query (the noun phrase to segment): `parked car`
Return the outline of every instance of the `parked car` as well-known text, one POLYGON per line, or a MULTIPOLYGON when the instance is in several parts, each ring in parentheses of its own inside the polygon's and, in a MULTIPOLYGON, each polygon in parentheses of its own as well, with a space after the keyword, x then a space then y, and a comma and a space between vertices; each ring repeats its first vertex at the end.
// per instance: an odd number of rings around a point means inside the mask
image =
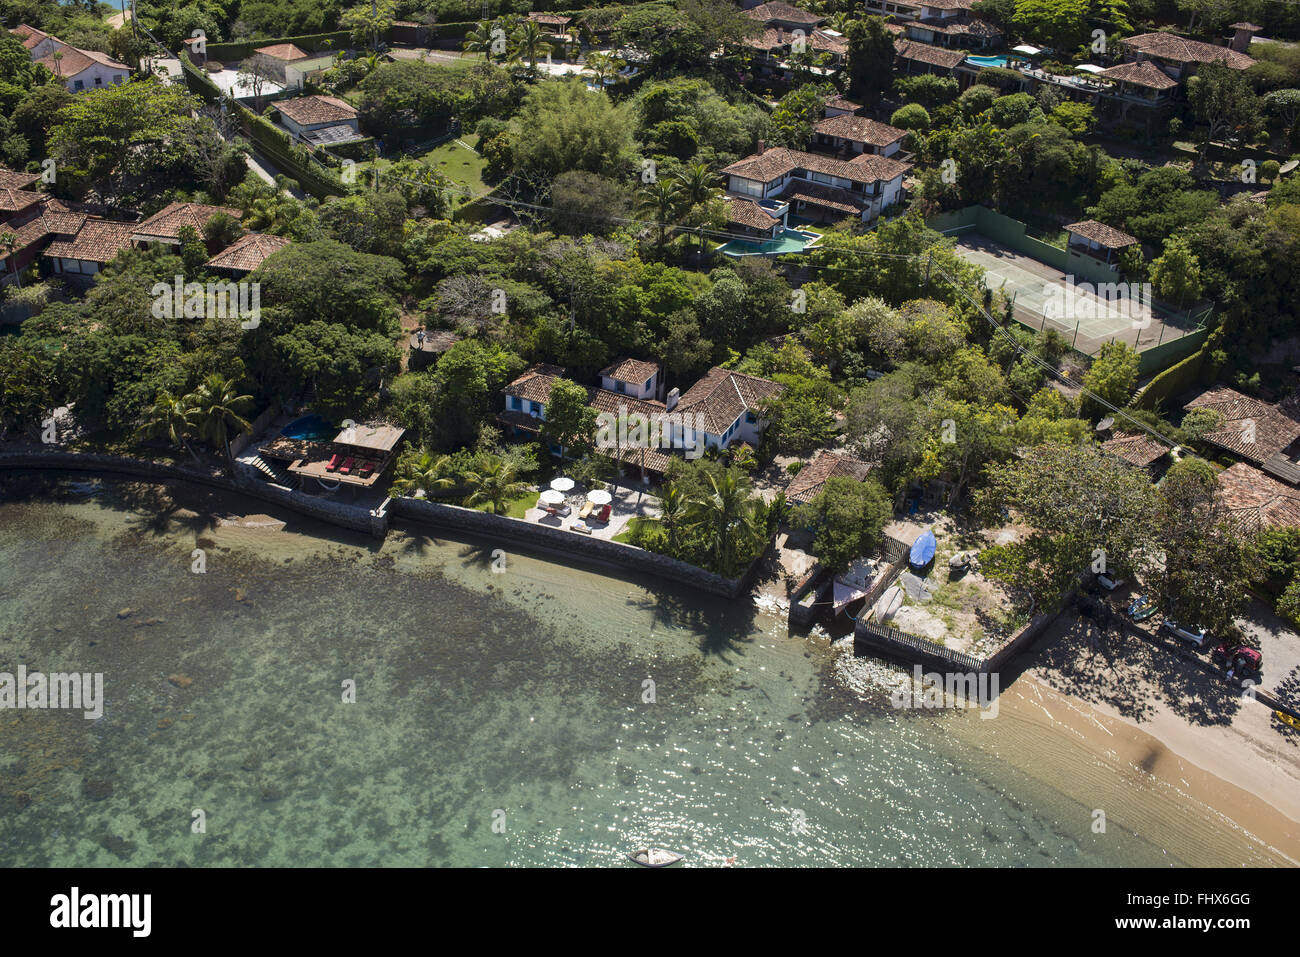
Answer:
POLYGON ((1204 628, 1182 626, 1169 619, 1162 621, 1162 627, 1170 632, 1180 639, 1198 648, 1204 647, 1208 637, 1204 628))
POLYGON ((864 374, 866 379, 873 381, 877 380, 883 377, 886 374, 876 369, 867 369, 864 374))
POLYGON ((1147 595, 1137 595, 1127 608, 1127 613, 1131 620, 1135 622, 1145 621, 1153 616, 1157 611, 1156 603, 1147 595))

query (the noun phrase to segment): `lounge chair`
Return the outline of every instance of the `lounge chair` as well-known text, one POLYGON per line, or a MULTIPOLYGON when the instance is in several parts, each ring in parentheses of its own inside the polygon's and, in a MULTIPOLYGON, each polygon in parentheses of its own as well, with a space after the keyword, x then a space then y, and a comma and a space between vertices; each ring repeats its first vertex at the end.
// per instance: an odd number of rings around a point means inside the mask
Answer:
POLYGON ((586 501, 580 510, 579 515, 579 519, 585 519, 592 513, 594 506, 594 502, 586 501))
POLYGON ((358 472, 359 477, 366 478, 376 469, 376 463, 372 461, 367 460, 362 462, 358 472))
POLYGON ((553 507, 548 505, 543 507, 543 511, 549 515, 554 517, 558 517, 558 511, 553 507))
POLYGON ((349 474, 356 465, 356 461, 355 457, 348 457, 343 461, 338 470, 340 474, 349 474))
POLYGON ((335 453, 329 460, 326 466, 326 471, 336 471, 338 468, 342 457, 341 454, 335 453))
POLYGON ((602 507, 599 513, 597 520, 603 523, 608 523, 612 510, 612 504, 607 504, 602 507))
POLYGON ((592 529, 583 522, 581 521, 575 521, 568 526, 573 531, 589 535, 592 535, 592 529))

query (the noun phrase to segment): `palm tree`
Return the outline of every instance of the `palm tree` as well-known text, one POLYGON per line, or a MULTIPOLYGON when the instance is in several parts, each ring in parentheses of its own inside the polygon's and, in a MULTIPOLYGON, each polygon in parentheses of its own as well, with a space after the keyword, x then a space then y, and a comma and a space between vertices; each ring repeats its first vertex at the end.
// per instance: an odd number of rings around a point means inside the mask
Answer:
POLYGON ((740 548, 752 540, 756 534, 753 508, 749 497, 750 485, 747 479, 737 477, 734 471, 729 470, 719 479, 712 475, 708 476, 709 489, 704 495, 691 501, 688 506, 692 525, 703 528, 710 542, 710 552, 714 560, 714 571, 728 576, 735 568, 740 548))
POLYGON ((585 66, 594 76, 599 88, 603 90, 607 80, 612 78, 616 84, 627 82, 627 78, 620 72, 626 65, 626 61, 612 54, 600 51, 591 53, 586 57, 585 66))
POLYGON ((192 407, 193 419, 200 437, 216 445, 233 473, 233 457, 229 444, 229 432, 232 427, 241 432, 251 429, 250 423, 240 414, 254 402, 252 395, 239 394, 234 382, 216 372, 207 376, 185 400, 192 407))
POLYGON ((528 483, 518 480, 517 467, 494 456, 477 470, 466 473, 465 479, 474 490, 464 501, 467 506, 472 507, 487 504, 493 514, 503 514, 507 509, 509 500, 522 495, 529 487, 528 483))
MULTIPOLYGON (((686 166, 674 176, 674 182, 679 186, 682 197, 682 204, 686 212, 686 218, 691 219, 698 208, 709 203, 722 192, 715 184, 717 178, 706 163, 693 163, 686 166)), ((700 249, 702 254, 704 249, 704 235, 701 229, 700 238, 700 249)), ((696 223, 703 226, 707 214, 696 223)))
MULTIPOLYGON (((0 261, 7 263, 7 261, 17 247, 18 237, 16 233, 7 230, 0 233, 0 249, 4 250, 4 259, 0 261)), ((14 270, 16 285, 21 289, 21 283, 20 272, 15 266, 14 270)))
POLYGON ((189 403, 189 397, 178 397, 165 390, 158 394, 154 402, 145 412, 145 421, 136 434, 137 439, 165 437, 173 446, 183 448, 198 463, 200 458, 188 442, 188 436, 194 428, 193 417, 194 410, 189 403))
POLYGON ((491 59, 494 40, 494 30, 492 25, 485 21, 480 21, 466 36, 463 42, 463 48, 466 52, 483 54, 486 59, 491 59))
POLYGON ((656 180, 644 186, 638 200, 637 207, 638 211, 648 213, 651 219, 658 225, 658 246, 662 246, 666 239, 667 226, 676 219, 682 201, 681 188, 675 181, 656 180))
POLYGON ((540 25, 533 21, 527 20, 522 23, 512 37, 515 58, 527 60, 530 73, 536 73, 536 64, 540 56, 549 55, 552 51, 552 47, 540 25))
POLYGON ((676 554, 681 529, 688 519, 689 504, 684 494, 674 485, 669 485, 660 500, 659 520, 667 535, 670 550, 676 554))
POLYGON ((426 493, 431 490, 451 488, 456 484, 455 480, 446 475, 451 463, 451 456, 443 455, 435 459, 429 452, 425 451, 416 460, 404 462, 399 469, 401 475, 392 484, 391 488, 403 495, 414 495, 421 491, 426 493))

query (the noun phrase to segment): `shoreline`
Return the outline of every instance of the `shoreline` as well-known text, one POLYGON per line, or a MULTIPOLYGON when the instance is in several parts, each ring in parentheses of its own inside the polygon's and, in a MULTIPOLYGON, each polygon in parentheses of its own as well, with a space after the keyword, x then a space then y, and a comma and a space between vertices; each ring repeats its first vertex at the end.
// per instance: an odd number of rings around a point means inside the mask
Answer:
MULTIPOLYGON (((1199 729, 1163 705, 1143 722, 1102 701, 1089 701, 1069 689, 1073 673, 1063 667, 1057 655, 1066 644, 1069 630, 1054 626, 1022 658, 1020 667, 1003 686, 1001 700, 1007 722, 973 720, 959 721, 959 735, 970 744, 1014 766, 1075 801, 1087 805, 1093 789, 1108 796, 1095 802, 1120 826, 1149 838, 1149 828, 1159 827, 1162 841, 1179 860, 1194 865, 1221 863, 1245 854, 1247 864, 1300 867, 1300 758, 1300 750, 1281 737, 1275 753, 1262 755, 1243 746, 1246 736, 1232 725, 1199 729), (1114 775, 1131 776, 1138 790, 1149 792, 1152 784, 1164 792, 1152 801, 1147 794, 1113 793, 1114 775), (993 725, 1007 730, 995 735, 993 725)), ((243 498, 233 518, 208 508, 199 511, 212 527, 194 533, 232 548, 276 552, 275 540, 302 554, 358 548, 361 541, 345 543, 320 533, 330 528, 350 539, 357 535, 313 519, 285 522, 279 510, 232 491, 191 488, 190 492, 243 498)), ((757 611, 784 617, 761 582, 745 595, 757 611)), ((1252 703, 1236 721, 1255 719, 1250 730, 1258 732, 1272 717, 1264 706, 1252 703)), ((615 584, 629 581, 615 569, 586 568, 586 572, 615 584)), ((447 529, 437 537, 470 545, 474 535, 447 529)), ((162 482, 143 480, 145 484, 161 489, 171 504, 187 509, 162 482)), ((827 676, 847 692, 862 695, 845 684, 828 661, 827 676)), ((420 537, 420 528, 397 528, 398 535, 420 537)), ((1147 680, 1140 686, 1155 701, 1157 691, 1147 680)), ((148 504, 163 519, 162 499, 148 504)))

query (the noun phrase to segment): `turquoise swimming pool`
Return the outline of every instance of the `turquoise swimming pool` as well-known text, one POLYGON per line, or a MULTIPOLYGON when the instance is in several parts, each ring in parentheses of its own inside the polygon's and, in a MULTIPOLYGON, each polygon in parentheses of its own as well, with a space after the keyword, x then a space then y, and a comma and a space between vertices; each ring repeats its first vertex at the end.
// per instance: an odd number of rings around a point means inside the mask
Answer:
POLYGON ((965 61, 980 67, 999 67, 1004 68, 1009 65, 1009 59, 1006 55, 992 56, 982 56, 968 55, 965 61))
POLYGON ((786 228, 777 238, 760 243, 747 240, 732 240, 720 247, 718 251, 728 256, 777 255, 789 253, 800 253, 813 244, 820 238, 818 234, 811 232, 786 228))

